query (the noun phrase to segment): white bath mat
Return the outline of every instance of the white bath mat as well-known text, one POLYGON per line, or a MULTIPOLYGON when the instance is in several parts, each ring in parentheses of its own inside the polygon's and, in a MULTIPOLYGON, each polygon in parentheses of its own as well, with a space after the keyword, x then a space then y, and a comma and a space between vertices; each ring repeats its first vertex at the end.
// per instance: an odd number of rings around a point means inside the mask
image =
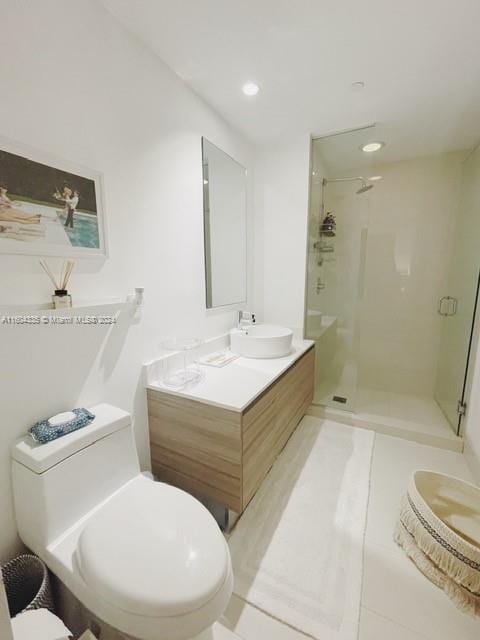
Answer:
POLYGON ((305 416, 256 495, 237 524, 229 542, 234 569, 236 594, 267 613, 293 627, 320 640, 352 640, 357 639, 361 596, 364 536, 366 523, 374 433, 305 416))

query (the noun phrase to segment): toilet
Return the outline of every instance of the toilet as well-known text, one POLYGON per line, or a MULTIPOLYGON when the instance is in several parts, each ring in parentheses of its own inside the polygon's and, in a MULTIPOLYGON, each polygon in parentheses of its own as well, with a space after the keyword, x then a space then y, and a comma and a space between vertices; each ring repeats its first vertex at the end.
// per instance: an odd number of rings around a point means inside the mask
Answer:
POLYGON ((196 636, 210 627, 223 613, 232 595, 233 577, 228 546, 215 520, 204 506, 190 495, 167 484, 156 482, 141 474, 134 439, 131 418, 128 413, 107 404, 101 404, 91 409, 95 417, 90 425, 43 445, 36 444, 28 435, 15 442, 12 451, 12 470, 15 510, 19 534, 25 545, 38 555, 70 592, 93 614, 122 633, 140 640, 185 640, 196 636))

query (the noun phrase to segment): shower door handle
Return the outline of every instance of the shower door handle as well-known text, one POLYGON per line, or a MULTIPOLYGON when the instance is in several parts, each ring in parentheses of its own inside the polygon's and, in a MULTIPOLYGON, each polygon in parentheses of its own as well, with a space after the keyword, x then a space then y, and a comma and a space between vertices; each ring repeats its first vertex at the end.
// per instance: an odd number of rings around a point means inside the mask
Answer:
POLYGON ((456 314, 457 310, 458 301, 456 298, 449 296, 445 296, 440 299, 438 307, 438 313, 443 316, 452 316, 456 314))
POLYGON ((442 316, 448 315, 442 311, 444 303, 445 303, 447 299, 446 297, 442 297, 439 302, 437 311, 439 315, 444 315, 442 316))

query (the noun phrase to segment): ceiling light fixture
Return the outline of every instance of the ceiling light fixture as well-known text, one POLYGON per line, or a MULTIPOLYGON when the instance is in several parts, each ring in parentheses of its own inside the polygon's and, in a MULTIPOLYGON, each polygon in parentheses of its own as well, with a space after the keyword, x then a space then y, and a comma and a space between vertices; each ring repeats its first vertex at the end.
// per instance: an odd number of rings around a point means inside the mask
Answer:
POLYGON ((369 181, 377 181, 382 179, 384 177, 380 175, 375 175, 368 178, 369 181))
POLYGON ((367 153, 375 152, 381 149, 385 146, 385 142, 370 142, 372 143, 367 143, 360 146, 360 150, 367 153))
POLYGON ((242 90, 245 95, 250 97, 255 96, 259 93, 260 88, 256 83, 252 82, 247 82, 247 83, 243 85, 242 90))
POLYGON ((362 91, 365 87, 366 86, 364 82, 362 81, 356 81, 351 84, 351 89, 354 91, 362 91))

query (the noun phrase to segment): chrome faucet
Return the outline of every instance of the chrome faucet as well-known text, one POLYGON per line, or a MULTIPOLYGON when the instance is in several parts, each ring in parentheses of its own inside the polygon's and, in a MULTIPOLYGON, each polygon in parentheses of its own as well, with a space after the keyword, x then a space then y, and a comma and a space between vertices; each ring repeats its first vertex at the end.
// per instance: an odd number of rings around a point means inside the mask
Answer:
POLYGON ((250 326, 255 323, 255 313, 243 310, 239 310, 237 318, 237 329, 246 330, 250 326))

